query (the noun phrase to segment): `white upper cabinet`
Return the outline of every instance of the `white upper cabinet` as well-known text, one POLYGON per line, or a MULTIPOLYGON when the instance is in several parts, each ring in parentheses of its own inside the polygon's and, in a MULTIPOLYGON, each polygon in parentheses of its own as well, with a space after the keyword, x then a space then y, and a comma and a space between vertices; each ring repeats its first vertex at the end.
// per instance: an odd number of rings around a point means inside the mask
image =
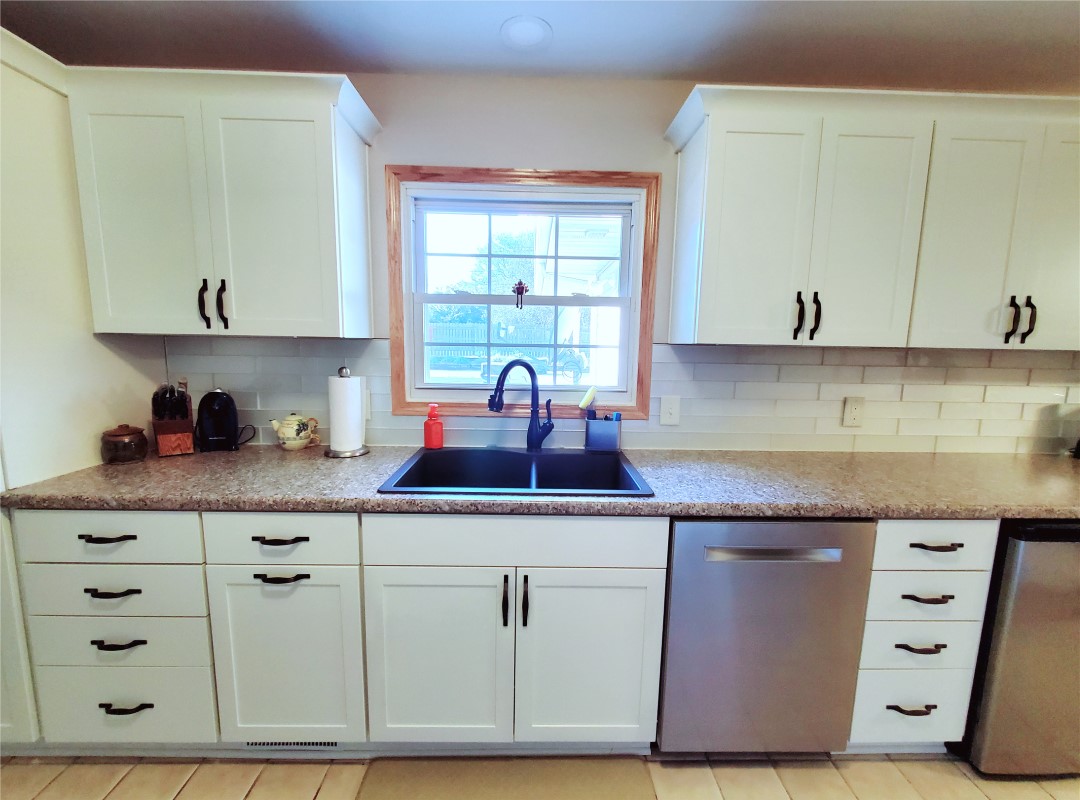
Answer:
POLYGON ((1005 335, 1014 321, 1019 325, 1020 310, 1013 290, 1010 295, 1010 265, 1020 264, 1031 247, 1044 127, 1036 124, 979 120, 938 123, 929 184, 918 277, 909 343, 913 347, 997 348, 1005 346, 1005 335))
POLYGON ((777 92, 698 87, 669 129, 667 138, 681 149, 671 323, 673 343, 780 344, 807 343, 841 346, 903 346, 906 340, 933 120, 847 109, 824 93, 777 92))
POLYGON ((367 146, 380 127, 350 82, 342 76, 301 76, 86 69, 72 71, 70 102, 95 328, 99 332, 365 337, 371 334, 367 183, 367 146))

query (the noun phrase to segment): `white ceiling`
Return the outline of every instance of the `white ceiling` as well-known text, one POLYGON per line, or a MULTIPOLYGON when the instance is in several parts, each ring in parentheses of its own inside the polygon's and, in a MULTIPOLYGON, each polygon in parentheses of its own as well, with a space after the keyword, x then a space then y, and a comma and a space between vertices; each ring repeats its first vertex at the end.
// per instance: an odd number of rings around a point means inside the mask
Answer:
POLYGON ((357 72, 441 72, 658 78, 715 82, 1061 93, 1080 94, 1080 0, 1028 0, 952 1, 833 0, 816 2, 785 0, 573 0, 510 3, 502 0, 328 0, 239 2, 235 0, 0 0, 0 24, 68 64, 357 72), (504 19, 521 14, 536 15, 549 22, 555 35, 541 52, 515 52, 504 45, 498 32, 504 19))

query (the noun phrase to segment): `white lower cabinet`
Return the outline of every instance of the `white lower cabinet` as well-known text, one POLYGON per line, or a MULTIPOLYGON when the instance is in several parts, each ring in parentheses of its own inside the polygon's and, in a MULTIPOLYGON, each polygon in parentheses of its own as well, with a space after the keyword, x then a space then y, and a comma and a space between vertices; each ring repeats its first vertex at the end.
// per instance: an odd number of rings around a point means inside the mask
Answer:
POLYGON ((365 741, 359 566, 322 566, 210 565, 206 567, 222 741, 299 743, 310 741, 365 741))
POLYGON ((650 742, 655 739, 669 521, 637 519, 365 515, 363 531, 365 555, 364 579, 370 733, 373 742, 650 742))

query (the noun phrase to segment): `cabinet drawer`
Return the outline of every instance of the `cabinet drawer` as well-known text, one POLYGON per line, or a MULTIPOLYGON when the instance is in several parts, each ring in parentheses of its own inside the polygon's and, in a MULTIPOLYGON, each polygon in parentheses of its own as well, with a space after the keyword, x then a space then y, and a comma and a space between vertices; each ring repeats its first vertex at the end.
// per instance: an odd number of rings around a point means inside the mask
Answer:
POLYGON ((865 669, 969 669, 975 666, 982 626, 981 622, 872 621, 866 623, 861 655, 860 668, 865 669), (920 653, 912 652, 911 649, 932 650, 937 652, 920 653), (909 649, 896 646, 905 644, 909 649))
POLYGON ((984 615, 990 574, 986 572, 886 572, 876 571, 872 574, 867 607, 867 620, 959 620, 980 621, 984 615), (930 603, 904 597, 906 595, 925 600, 946 599, 943 603, 930 603))
POLYGON ((356 565, 360 564, 359 519, 358 514, 213 512, 203 514, 207 561, 216 564, 305 564, 356 565))
POLYGON ((487 566, 667 568, 669 521, 667 517, 598 517, 393 514, 364 514, 363 519, 364 564, 386 566, 487 566))
POLYGON ((989 570, 993 562, 999 527, 999 520, 887 520, 878 522, 873 570, 989 570), (950 548, 934 550, 926 548, 950 548))
POLYGON ((974 671, 969 669, 943 670, 860 670, 858 680, 850 742, 860 744, 933 743, 958 740, 963 737, 974 671), (907 716, 886 706, 895 705, 907 710, 924 710, 927 705, 937 706, 924 716, 907 716))
POLYGON ((22 567, 24 602, 28 615, 149 616, 206 617, 207 611, 203 566, 27 564, 22 567), (86 589, 94 589, 101 593, 138 592, 123 597, 113 598, 94 598, 86 589))
POLYGON ((112 666, 135 667, 168 666, 211 666, 209 634, 206 618, 159 617, 83 617, 31 616, 28 620, 28 630, 35 664, 43 666, 112 666), (107 649, 116 645, 134 645, 120 650, 107 649))
POLYGON ((198 512, 55 511, 51 510, 16 510, 13 514, 13 522, 20 562, 188 563, 198 564, 203 562, 201 527, 198 512))
POLYGON ((218 740, 211 670, 205 667, 109 668, 52 666, 36 668, 36 675, 42 731, 46 742, 131 742, 136 743, 191 742, 210 742, 218 740), (152 708, 125 715, 109 715, 99 704, 112 704, 113 710, 137 708, 141 704, 153 704, 152 708))

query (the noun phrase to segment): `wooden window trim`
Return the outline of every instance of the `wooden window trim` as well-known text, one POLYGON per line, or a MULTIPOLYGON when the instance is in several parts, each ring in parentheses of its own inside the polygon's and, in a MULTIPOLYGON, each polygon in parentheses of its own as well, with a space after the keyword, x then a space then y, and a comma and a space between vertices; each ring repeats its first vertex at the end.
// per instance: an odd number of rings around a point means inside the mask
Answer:
MULTIPOLYGON (((405 343, 403 293, 401 186, 402 182, 422 182, 502 185, 626 187, 645 190, 643 243, 637 367, 634 404, 603 403, 604 413, 620 411, 625 419, 648 419, 650 398, 656 266, 659 225, 660 173, 606 171, 575 171, 442 167, 402 165, 386 165, 385 172, 389 285, 391 386, 392 414, 397 415, 427 415, 427 401, 408 401, 405 377, 405 343)), ((486 416, 489 412, 485 404, 478 402, 439 402, 440 414, 446 416, 486 416)), ((558 418, 580 418, 583 414, 575 403, 553 404, 552 416, 558 418)), ((528 417, 530 412, 528 404, 507 404, 503 416, 528 417)))

